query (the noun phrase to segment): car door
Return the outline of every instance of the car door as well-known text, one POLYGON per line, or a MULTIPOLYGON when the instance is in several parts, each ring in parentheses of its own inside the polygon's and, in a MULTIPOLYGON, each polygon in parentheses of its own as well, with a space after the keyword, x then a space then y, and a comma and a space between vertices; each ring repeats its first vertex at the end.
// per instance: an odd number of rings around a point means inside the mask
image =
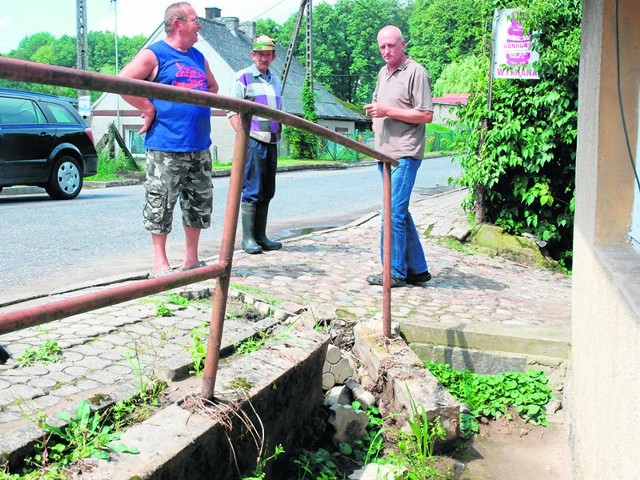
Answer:
POLYGON ((51 168, 48 157, 52 147, 56 131, 55 126, 49 125, 42 111, 34 100, 27 98, 0 96, 0 130, 2 141, 0 145, 0 182, 4 185, 13 185, 25 182, 47 182, 51 168))

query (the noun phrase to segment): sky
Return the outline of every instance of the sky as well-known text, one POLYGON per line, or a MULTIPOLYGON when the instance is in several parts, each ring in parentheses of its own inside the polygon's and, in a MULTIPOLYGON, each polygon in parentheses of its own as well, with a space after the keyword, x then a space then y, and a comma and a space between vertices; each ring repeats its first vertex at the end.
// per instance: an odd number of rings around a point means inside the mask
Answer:
MULTIPOLYGON (((16 48, 23 37, 40 32, 49 32, 57 38, 65 34, 76 36, 76 0, 0 0, 0 54, 5 54, 16 48)), ((88 31, 116 31, 116 18, 118 36, 150 35, 162 23, 165 9, 176 0, 86 0, 88 31)), ((205 7, 220 7, 222 16, 238 17, 241 22, 270 18, 279 23, 283 23, 289 16, 298 12, 301 0, 190 0, 198 15, 205 17, 205 7)), ((321 0, 316 0, 313 4, 314 8, 321 0)), ((334 4, 336 0, 322 0, 334 4)))

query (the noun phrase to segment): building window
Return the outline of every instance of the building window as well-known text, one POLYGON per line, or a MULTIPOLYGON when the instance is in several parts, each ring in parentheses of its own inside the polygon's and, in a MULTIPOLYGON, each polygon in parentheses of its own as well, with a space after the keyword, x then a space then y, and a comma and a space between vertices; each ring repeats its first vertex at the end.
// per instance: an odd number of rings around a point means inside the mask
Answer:
POLYGON ((129 128, 125 127, 125 139, 126 145, 132 155, 137 156, 145 156, 144 139, 144 135, 138 135, 139 125, 133 128, 129 128))

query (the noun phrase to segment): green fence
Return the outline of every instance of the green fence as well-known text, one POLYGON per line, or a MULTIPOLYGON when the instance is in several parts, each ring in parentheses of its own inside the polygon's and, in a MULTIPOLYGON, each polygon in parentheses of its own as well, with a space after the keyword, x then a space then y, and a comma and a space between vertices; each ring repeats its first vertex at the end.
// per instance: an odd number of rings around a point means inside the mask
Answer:
MULTIPOLYGON (((357 162, 367 158, 361 153, 330 141, 324 138, 317 138, 318 144, 318 159, 322 160, 346 162, 357 162)), ((427 131, 426 135, 425 152, 435 152, 448 150, 454 138, 454 132, 450 131, 445 132, 433 131, 427 131)), ((355 140, 368 146, 374 149, 374 133, 369 130, 352 133, 341 134, 345 137, 355 140)), ((290 148, 284 137, 279 146, 279 155, 283 157, 290 157, 290 148)))
POLYGON ((427 131, 426 135, 425 152, 436 152, 448 150, 450 149, 454 139, 454 135, 455 135, 453 131, 443 132, 431 131, 427 131))

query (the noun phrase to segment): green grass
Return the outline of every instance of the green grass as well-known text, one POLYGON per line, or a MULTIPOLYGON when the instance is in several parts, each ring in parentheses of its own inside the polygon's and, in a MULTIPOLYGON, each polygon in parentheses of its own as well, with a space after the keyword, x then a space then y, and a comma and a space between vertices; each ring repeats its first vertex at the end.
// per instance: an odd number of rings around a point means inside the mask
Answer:
POLYGON ((96 175, 85 178, 85 181, 105 181, 118 180, 123 178, 120 172, 127 171, 131 172, 138 171, 142 171, 141 167, 134 168, 130 160, 128 160, 122 152, 115 158, 111 157, 107 149, 104 149, 99 152, 98 171, 96 175))
MULTIPOLYGON (((331 160, 309 160, 293 159, 285 157, 278 157, 278 167, 305 166, 332 165, 342 162, 338 162, 331 160)), ((218 162, 213 164, 213 171, 223 171, 231 169, 232 163, 230 162, 218 162)))

